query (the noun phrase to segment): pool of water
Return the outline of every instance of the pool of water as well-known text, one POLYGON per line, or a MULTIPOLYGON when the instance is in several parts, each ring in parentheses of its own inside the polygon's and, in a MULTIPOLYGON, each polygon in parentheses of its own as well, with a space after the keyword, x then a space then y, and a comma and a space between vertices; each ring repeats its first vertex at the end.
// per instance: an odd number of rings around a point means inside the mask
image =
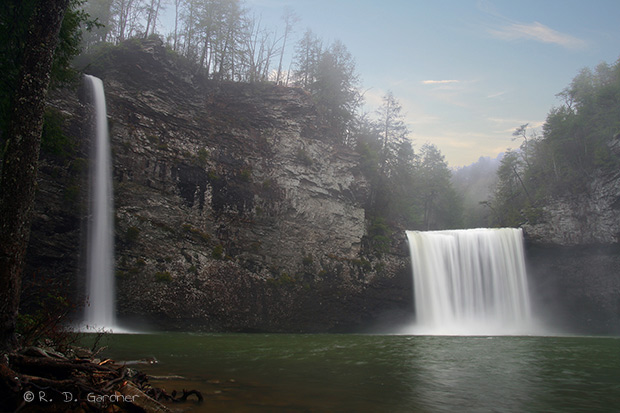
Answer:
POLYGON ((325 412, 340 411, 363 412, 608 412, 620 412, 620 339, 607 337, 468 337, 383 335, 201 334, 181 333, 107 335, 101 344, 109 347, 106 355, 119 361, 155 357, 158 364, 136 366, 152 376, 183 376, 151 381, 169 390, 198 389, 206 396, 202 403, 190 402, 177 406, 189 412, 257 412, 290 411, 325 412))

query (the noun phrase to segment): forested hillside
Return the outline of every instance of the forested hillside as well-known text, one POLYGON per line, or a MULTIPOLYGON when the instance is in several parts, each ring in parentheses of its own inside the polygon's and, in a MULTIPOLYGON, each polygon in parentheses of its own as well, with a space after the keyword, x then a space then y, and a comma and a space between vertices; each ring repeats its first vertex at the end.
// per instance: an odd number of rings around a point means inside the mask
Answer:
POLYGON ((595 69, 583 69, 558 96, 562 100, 562 104, 551 109, 540 134, 535 133, 526 123, 514 131, 515 138, 521 141, 520 149, 506 152, 498 171, 498 185, 489 203, 492 209, 493 224, 503 226, 517 226, 527 221, 535 224, 541 218, 542 208, 554 198, 592 192, 589 186, 597 176, 615 172, 620 164, 616 148, 620 129, 620 60, 613 64, 600 63, 595 69))

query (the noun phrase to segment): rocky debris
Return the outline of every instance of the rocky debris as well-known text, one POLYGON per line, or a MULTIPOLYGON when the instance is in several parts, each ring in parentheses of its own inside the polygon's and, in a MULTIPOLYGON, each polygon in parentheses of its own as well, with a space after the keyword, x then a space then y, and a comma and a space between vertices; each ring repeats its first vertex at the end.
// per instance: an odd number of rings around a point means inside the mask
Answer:
MULTIPOLYGON (((26 411, 91 412, 120 412, 139 411, 147 413, 170 412, 169 408, 158 401, 185 402, 193 395, 200 403, 203 399, 202 394, 195 390, 183 390, 180 396, 175 390, 170 394, 163 390, 150 385, 146 375, 108 359, 101 361, 94 358, 91 352, 89 358, 75 357, 68 357, 54 350, 31 346, 21 351, 8 355, 8 364, 0 363, 0 399, 3 409, 26 411)), ((84 353, 84 348, 78 351, 84 353)))

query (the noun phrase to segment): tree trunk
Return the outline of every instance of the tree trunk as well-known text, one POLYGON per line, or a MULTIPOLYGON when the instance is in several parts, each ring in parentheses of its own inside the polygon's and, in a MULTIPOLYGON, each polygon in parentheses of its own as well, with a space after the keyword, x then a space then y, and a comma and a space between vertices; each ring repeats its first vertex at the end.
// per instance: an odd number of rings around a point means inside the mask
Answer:
POLYGON ((40 0, 31 20, 31 25, 24 46, 25 50, 17 86, 13 98, 10 119, 6 132, 8 140, 2 168, 0 202, 0 349, 9 349, 15 345, 15 326, 21 289, 21 276, 26 248, 29 240, 31 217, 34 201, 40 142, 45 104, 45 96, 49 85, 53 54, 58 42, 58 35, 69 0, 40 0))

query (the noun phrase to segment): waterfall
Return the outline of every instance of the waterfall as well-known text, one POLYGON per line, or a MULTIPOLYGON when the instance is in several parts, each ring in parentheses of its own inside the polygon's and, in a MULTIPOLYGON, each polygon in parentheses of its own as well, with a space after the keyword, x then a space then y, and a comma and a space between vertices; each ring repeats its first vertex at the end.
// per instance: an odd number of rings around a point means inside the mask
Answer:
POLYGON ((102 80, 93 76, 86 75, 86 80, 91 90, 95 113, 94 137, 91 141, 91 155, 89 199, 90 216, 88 228, 87 262, 86 285, 86 304, 83 323, 87 329, 111 329, 116 326, 115 307, 113 220, 113 196, 111 166, 111 154, 108 129, 105 97, 102 80))
POLYGON ((412 262, 416 323, 409 332, 417 334, 462 335, 529 334, 532 326, 530 303, 525 266, 522 233, 521 229, 503 228, 417 232, 407 231, 412 262))

